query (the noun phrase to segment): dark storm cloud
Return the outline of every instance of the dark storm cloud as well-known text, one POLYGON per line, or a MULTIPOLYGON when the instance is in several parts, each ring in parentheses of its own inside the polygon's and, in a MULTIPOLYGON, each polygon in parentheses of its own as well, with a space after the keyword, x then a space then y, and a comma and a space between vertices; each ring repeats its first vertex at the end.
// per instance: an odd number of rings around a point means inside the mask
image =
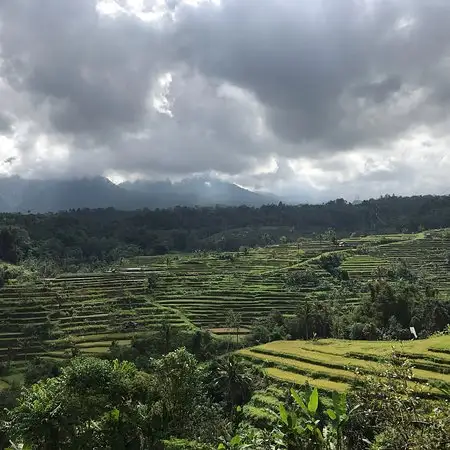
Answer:
POLYGON ((183 71, 183 74, 175 74, 171 85, 170 106, 172 117, 162 114, 153 114, 147 119, 153 126, 145 136, 124 136, 115 146, 127 149, 125 158, 121 152, 115 152, 114 160, 110 162, 111 168, 117 171, 137 171, 154 175, 158 173, 180 176, 196 172, 207 172, 211 170, 219 170, 233 175, 258 164, 258 158, 263 158, 259 151, 258 142, 251 138, 249 131, 255 126, 251 105, 221 93, 217 83, 211 83, 194 73, 183 71), (135 161, 139 161, 138 167, 135 161))
POLYGON ((176 34, 178 46, 178 56, 207 75, 230 81, 255 93, 268 110, 269 123, 278 137, 297 143, 319 141, 332 152, 336 148, 345 149, 357 145, 393 138, 412 125, 436 121, 435 116, 422 109, 421 103, 386 123, 386 107, 395 108, 399 99, 395 95, 405 86, 406 94, 429 87, 431 96, 435 95, 441 99, 449 84, 442 79, 443 87, 436 83, 447 70, 445 59, 449 54, 450 34, 450 5, 444 2, 395 1, 345 1, 327 0, 320 2, 268 1, 262 8, 259 0, 227 0, 219 6, 205 3, 199 8, 180 7, 177 16, 176 34))
MULTIPOLYGON (((444 1, 400 0, 327 0, 319 1, 261 0, 223 0, 219 3, 207 1, 194 7, 180 0, 166 0, 167 11, 157 20, 145 21, 130 12, 111 16, 98 13, 96 0, 0 0, 0 108, 11 113, 3 126, 0 116, 0 132, 10 131, 16 122, 23 125, 14 140, 19 153, 34 147, 39 134, 46 134, 52 143, 69 146, 69 155, 59 167, 62 173, 103 173, 108 170, 126 173, 189 175, 194 172, 216 171, 251 180, 256 184, 271 183, 273 179, 295 177, 293 170, 279 170, 269 176, 251 174, 252 170, 274 158, 286 169, 286 160, 300 157, 313 158, 326 171, 326 157, 370 147, 379 152, 390 152, 394 141, 417 128, 426 127, 431 134, 447 136, 450 98, 450 4, 444 1), (162 113, 152 109, 153 94, 162 96, 168 110, 162 113), (159 77, 170 71, 173 79, 166 92, 158 83, 159 77)), ((405 177, 405 171, 394 168, 391 176, 405 177)), ((147 12, 159 2, 146 1, 147 12)), ((31 165, 33 152, 21 161, 31 165)), ((121 0, 120 5, 127 8, 127 1, 121 0)))

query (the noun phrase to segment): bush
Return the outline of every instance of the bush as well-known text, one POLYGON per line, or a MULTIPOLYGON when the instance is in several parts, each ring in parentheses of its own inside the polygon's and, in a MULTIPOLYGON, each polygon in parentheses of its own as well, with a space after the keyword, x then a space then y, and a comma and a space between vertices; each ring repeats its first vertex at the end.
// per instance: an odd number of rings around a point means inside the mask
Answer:
POLYGON ((191 441, 183 439, 171 439, 163 441, 164 450, 211 450, 215 448, 210 445, 205 444, 194 441, 191 441))
POLYGON ((302 286, 309 285, 317 286, 320 280, 320 279, 316 272, 308 268, 299 270, 289 272, 285 277, 285 284, 289 287, 298 287, 302 286))
POLYGON ((147 288, 149 292, 153 292, 154 290, 157 286, 158 279, 158 275, 153 273, 152 273, 148 275, 147 282, 147 288))
POLYGON ((357 246, 355 250, 356 254, 361 255, 369 255, 370 253, 370 246, 367 244, 361 244, 357 246))
POLYGON ((6 362, 0 362, 0 376, 4 376, 8 374, 9 372, 9 364, 6 362))
POLYGON ((359 340, 376 340, 380 338, 380 333, 375 324, 370 322, 368 323, 354 322, 350 327, 350 339, 359 340))
POLYGON ((412 282, 417 282, 418 278, 417 274, 412 271, 408 264, 404 260, 400 260, 400 261, 396 263, 389 266, 380 266, 375 269, 373 276, 378 279, 385 279, 391 281, 398 281, 402 280, 412 282))
POLYGON ((28 362, 25 370, 24 379, 26 385, 31 385, 43 379, 45 379, 58 376, 60 373, 60 368, 59 364, 53 361, 47 360, 40 358, 36 358, 29 362, 28 362))
POLYGON ((344 254, 334 253, 325 254, 320 257, 317 261, 318 265, 332 275, 338 278, 343 279, 348 279, 348 274, 343 276, 340 266, 344 257, 344 254), (344 277, 347 276, 347 278, 344 277))
POLYGON ((11 264, 4 264, 0 266, 0 288, 2 287, 10 281, 18 278, 22 276, 25 272, 25 271, 22 267, 10 265, 11 264))
POLYGON ((41 340, 49 338, 51 334, 54 327, 52 323, 47 319, 46 322, 38 324, 27 324, 23 326, 21 330, 25 337, 29 337, 41 340))
POLYGON ((383 339, 388 340, 407 340, 411 338, 411 331, 407 328, 403 328, 396 318, 395 316, 391 316, 388 321, 388 325, 383 331, 383 339))
POLYGON ((349 441, 349 448, 360 450, 369 448, 364 442, 372 441, 371 450, 392 450, 401 448, 415 450, 425 450, 444 449, 448 448, 448 431, 450 427, 450 404, 447 400, 436 402, 426 398, 420 398, 423 393, 422 388, 414 384, 409 383, 412 377, 412 368, 410 362, 394 354, 383 373, 377 375, 370 375, 359 378, 351 390, 350 399, 351 405, 358 405, 357 411, 350 419, 345 433, 349 441))

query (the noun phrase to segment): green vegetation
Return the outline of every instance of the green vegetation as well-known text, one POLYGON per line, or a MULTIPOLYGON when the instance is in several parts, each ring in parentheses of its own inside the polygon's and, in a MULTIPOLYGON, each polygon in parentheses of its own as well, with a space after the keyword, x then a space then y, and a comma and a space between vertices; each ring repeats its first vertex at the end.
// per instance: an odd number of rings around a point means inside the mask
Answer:
POLYGON ((77 352, 88 354, 106 353, 113 340, 117 345, 126 344, 143 333, 155 330, 165 321, 173 327, 187 330, 193 327, 180 312, 154 303, 147 293, 145 285, 145 276, 141 274, 97 273, 90 274, 65 275, 60 277, 22 284, 16 283, 4 286, 0 293, 0 320, 2 324, 0 335, 0 354, 6 363, 22 362, 37 357, 49 357, 56 359, 68 357, 77 352))
MULTIPOLYGON (((360 373, 376 375, 381 375, 384 370, 386 361, 394 350, 397 355, 408 358, 413 366, 411 380, 423 385, 425 389, 430 382, 445 382, 450 384, 450 356, 437 350, 442 349, 450 349, 450 335, 442 335, 423 340, 399 342, 391 341, 350 341, 330 339, 306 341, 278 341, 238 351, 239 355, 257 365, 265 368, 267 375, 278 380, 300 384, 304 384, 307 378, 309 383, 325 390, 335 390, 340 391, 344 386, 347 390, 360 373)), ((430 392, 436 392, 436 389, 430 388, 430 392)))
POLYGON ((237 251, 241 248, 295 242, 304 236, 315 237, 324 247, 337 244, 344 237, 350 236, 358 240, 357 236, 383 234, 385 238, 364 237, 362 243, 369 243, 382 239, 386 242, 403 239, 407 233, 423 233, 424 229, 437 229, 450 223, 450 196, 424 196, 408 197, 385 196, 379 199, 373 199, 354 205, 342 199, 331 201, 324 205, 268 205, 258 208, 244 206, 236 207, 205 207, 197 208, 179 207, 164 210, 118 211, 111 208, 104 210, 74 210, 52 214, 0 214, 0 259, 13 263, 26 260, 34 266, 38 262, 39 270, 49 272, 62 271, 67 272, 94 267, 98 268, 131 256, 164 254, 171 251, 237 251))
MULTIPOLYGON (((193 355, 181 348, 153 361, 146 371, 138 370, 134 363, 75 357, 58 375, 41 381, 23 390, 16 400, 1 399, 9 406, 3 418, 1 440, 11 439, 16 448, 57 449, 66 447, 76 449, 188 449, 201 450, 212 449, 290 450, 374 449, 406 448, 415 450, 448 448, 448 428, 450 424, 450 399, 447 385, 441 385, 441 397, 432 396, 420 385, 410 381, 413 377, 410 361, 395 355, 387 360, 383 372, 358 376, 348 394, 340 389, 327 393, 323 389, 297 380, 286 387, 273 385, 234 358, 221 358, 209 364, 199 364, 193 355)), ((328 382, 324 388, 340 387, 339 383, 328 382)))
POLYGON ((6 367, 0 377, 5 387, 9 378, 23 373, 27 362, 37 357, 60 361, 78 354, 105 356, 111 346, 126 346, 164 327, 193 334, 198 329, 209 330, 225 338, 230 334, 238 345, 265 342, 289 338, 335 337, 344 338, 410 338, 409 326, 414 325, 418 333, 424 336, 443 329, 450 320, 450 306, 446 299, 448 287, 445 275, 447 268, 444 256, 450 243, 445 231, 384 237, 376 236, 344 239, 334 244, 329 240, 304 238, 296 244, 279 244, 261 248, 246 248, 236 252, 209 252, 131 257, 111 269, 94 272, 63 273, 55 277, 42 277, 24 266, 2 265, 4 284, 0 292, 0 354, 6 367), (359 255, 363 244, 370 254, 359 255))
POLYGON ((338 200, 320 208, 276 206, 260 208, 176 208, 172 211, 125 213, 114 211, 77 211, 37 216, 1 215, 0 238, 0 447, 48 449, 249 449, 286 450, 315 449, 398 449, 401 442, 411 449, 448 448, 450 377, 450 287, 449 280, 450 229, 406 233, 404 223, 387 207, 401 200, 388 198, 379 200, 392 225, 381 227, 388 235, 363 234, 378 227, 359 222, 358 231, 348 232, 347 218, 332 228, 325 218, 346 210, 355 218, 369 212, 374 202, 366 202, 361 210, 338 200), (319 231, 311 224, 322 216, 324 228, 319 231), (257 228, 247 226, 256 217, 260 217, 257 228), (307 223, 301 235, 296 223, 307 223))

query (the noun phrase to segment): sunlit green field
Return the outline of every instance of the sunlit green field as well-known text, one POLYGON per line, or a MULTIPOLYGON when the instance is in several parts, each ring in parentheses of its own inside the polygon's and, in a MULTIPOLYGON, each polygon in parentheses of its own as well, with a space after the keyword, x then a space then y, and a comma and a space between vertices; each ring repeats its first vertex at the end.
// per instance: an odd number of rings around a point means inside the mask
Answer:
POLYGON ((351 382, 355 379, 358 373, 381 374, 385 367, 385 363, 393 351, 406 357, 410 360, 414 368, 412 381, 423 385, 435 381, 442 381, 450 383, 450 335, 432 337, 425 340, 415 340, 400 342, 378 341, 351 341, 328 339, 313 341, 278 341, 247 349, 239 350, 238 354, 256 364, 264 367, 268 376, 278 381, 302 385, 307 381, 311 384, 325 390, 346 390, 351 382))

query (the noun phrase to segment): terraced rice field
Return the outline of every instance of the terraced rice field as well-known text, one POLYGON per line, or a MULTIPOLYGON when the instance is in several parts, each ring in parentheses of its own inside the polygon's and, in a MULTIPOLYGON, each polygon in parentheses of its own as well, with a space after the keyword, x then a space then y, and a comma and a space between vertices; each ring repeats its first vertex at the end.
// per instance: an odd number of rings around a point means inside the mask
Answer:
POLYGON ((214 255, 174 255, 159 257, 144 257, 131 260, 114 272, 78 274, 69 274, 35 283, 6 285, 0 291, 0 361, 13 361, 18 368, 28 359, 37 356, 60 358, 67 356, 67 351, 75 347, 85 354, 104 354, 113 340, 121 344, 128 344, 134 335, 150 331, 162 323, 163 318, 175 326, 185 328, 196 326, 215 329, 220 334, 226 334, 226 310, 234 309, 242 314, 241 334, 248 332, 244 325, 249 324, 260 314, 265 314, 275 307, 289 313, 295 309, 299 298, 286 290, 278 274, 272 271, 294 267, 308 259, 332 248, 329 243, 308 241, 300 248, 296 245, 277 246, 263 249, 254 249, 231 260, 214 255), (156 274, 158 278, 157 287, 151 296, 147 289, 146 282, 149 274, 156 274), (51 339, 37 339, 36 330, 46 326, 50 331, 51 339))
POLYGON ((446 262, 447 255, 450 254, 450 237, 435 237, 437 238, 419 239, 405 243, 398 243, 377 248, 377 256, 383 259, 391 262, 400 258, 404 260, 414 269, 418 271, 422 271, 430 275, 435 285, 441 292, 450 293, 450 269, 446 262))
POLYGON ((13 365, 19 370, 27 360, 35 356, 58 358, 68 357, 67 350, 76 347, 84 354, 98 354, 105 353, 113 340, 119 344, 129 344, 132 336, 149 330, 160 325, 163 319, 168 321, 174 326, 186 328, 193 326, 178 311, 158 305, 151 301, 147 294, 145 286, 146 277, 144 273, 99 273, 89 274, 67 275, 52 279, 47 279, 38 284, 10 285, 0 290, 0 362, 13 361, 13 365), (36 330, 45 325, 50 331, 51 339, 38 339, 35 335, 36 330))
MULTIPOLYGON (((300 291, 287 290, 282 275, 289 271, 307 267, 316 272, 320 279, 329 284, 334 282, 331 276, 314 263, 314 259, 325 253, 336 251, 355 253, 343 261, 342 268, 347 270, 351 278, 369 280, 378 266, 386 266, 404 257, 414 268, 429 269, 434 276, 440 272, 439 285, 443 291, 449 286, 447 279, 448 269, 442 256, 450 247, 450 240, 427 238, 424 233, 418 234, 377 236, 344 239, 345 246, 341 248, 328 242, 305 239, 298 243, 254 249, 235 253, 228 260, 226 255, 208 254, 195 254, 187 256, 174 255, 158 257, 141 257, 130 260, 126 264, 131 268, 142 268, 158 273, 158 283, 153 295, 158 304, 181 310, 189 320, 197 326, 208 328, 220 328, 226 326, 226 311, 231 309, 241 314, 241 326, 249 326, 256 318, 276 309, 285 314, 293 313, 305 298, 321 299, 325 287, 303 286, 300 291), (356 248, 363 243, 370 248, 370 255, 358 254, 356 248), (428 258, 430 263, 424 266, 424 257, 428 258), (426 257, 421 254, 430 250, 430 254, 426 257), (439 271, 435 270, 435 266, 439 266, 439 271)), ((345 303, 349 305, 358 303, 361 299, 361 295, 346 298, 345 303)))
MULTIPOLYGON (((314 245, 310 242, 299 249, 297 245, 287 245, 270 247, 263 249, 251 249, 244 253, 235 254, 232 259, 225 259, 219 255, 200 255, 185 257, 141 257, 128 262, 131 267, 144 267, 157 273, 158 279, 157 286, 154 292, 154 299, 158 304, 178 309, 183 312, 188 319, 198 326, 210 329, 226 327, 226 312, 231 309, 241 315, 241 326, 249 326, 258 316, 265 315, 275 308, 286 314, 295 312, 299 303, 307 296, 315 296, 321 292, 314 286, 303 288, 301 293, 289 291, 286 287, 280 272, 292 270, 325 251, 335 248, 318 242, 314 245)), ((314 269, 322 279, 331 278, 328 273, 316 266, 314 269)))
MULTIPOLYGON (((299 304, 307 298, 321 301, 337 281, 317 265, 315 259, 324 253, 335 251, 349 253, 341 268, 348 270, 351 278, 369 279, 376 267, 403 258, 419 269, 428 271, 442 291, 450 292, 449 270, 443 255, 450 251, 450 240, 436 233, 428 238, 425 234, 388 236, 380 246, 380 237, 353 238, 344 240, 346 244, 343 248, 325 241, 303 239, 298 243, 251 249, 231 254, 204 253, 146 256, 130 259, 109 273, 69 274, 35 283, 6 285, 0 291, 0 360, 12 362, 19 373, 27 359, 37 356, 64 358, 75 348, 86 354, 104 354, 113 340, 121 344, 128 344, 134 335, 150 331, 166 320, 174 326, 185 328, 201 327, 223 335, 228 334, 227 311, 232 310, 240 314, 240 334, 246 333, 256 318, 266 315, 274 308, 285 314, 294 313, 299 304), (321 281, 320 286, 304 285, 299 291, 286 288, 284 278, 287 272, 307 267, 316 272, 321 281), (366 243, 370 248, 370 255, 360 255, 354 248, 366 243), (35 332, 41 327, 50 331, 50 338, 38 339, 35 332), (148 276, 157 278, 152 293, 147 290, 148 276)), ((357 293, 344 299, 345 305, 356 304, 361 300, 361 295, 357 293)), ((319 373, 321 383, 342 383, 342 379, 327 379, 319 373)), ((273 377, 281 376, 275 364, 269 371, 273 377)), ((298 370, 286 376, 298 380, 301 374, 298 370)), ((3 378, 2 385, 11 381, 3 378)))
POLYGON ((301 385, 307 381, 312 385, 324 390, 345 391, 356 376, 356 371, 373 374, 381 373, 385 367, 384 363, 393 350, 409 358, 414 366, 412 382, 419 383, 423 385, 435 381, 442 381, 450 383, 450 335, 434 337, 424 340, 399 342, 371 341, 349 341, 329 339, 314 341, 279 341, 238 351, 239 355, 255 364, 263 367, 268 376, 279 382, 301 385))
POLYGON ((368 279, 372 277, 373 273, 378 266, 385 266, 393 263, 401 259, 405 261, 412 269, 425 274, 442 293, 450 293, 450 268, 447 263, 446 259, 450 252, 450 238, 443 234, 436 233, 430 236, 425 234, 411 235, 412 239, 405 240, 374 246, 371 250, 369 255, 356 255, 346 259, 342 264, 342 268, 348 271, 351 278, 364 279, 368 279))
POLYGON ((379 267, 387 266, 391 263, 389 260, 369 255, 355 255, 343 261, 342 265, 342 269, 346 270, 349 274, 351 278, 363 279, 367 279, 371 278, 375 270, 379 267))
POLYGON ((263 425, 274 423, 279 412, 279 405, 285 403, 286 391, 274 385, 270 385, 265 389, 260 391, 256 391, 252 396, 251 400, 243 407, 243 413, 248 421, 257 426, 265 426, 263 425))

